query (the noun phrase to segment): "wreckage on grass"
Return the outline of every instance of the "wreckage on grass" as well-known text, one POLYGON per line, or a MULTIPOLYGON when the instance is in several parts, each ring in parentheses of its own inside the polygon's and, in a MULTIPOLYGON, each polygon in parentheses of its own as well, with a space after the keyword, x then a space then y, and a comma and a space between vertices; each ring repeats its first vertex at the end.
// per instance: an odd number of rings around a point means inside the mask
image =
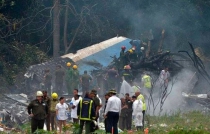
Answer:
POLYGON ((27 111, 27 107, 26 107, 29 103, 29 101, 27 97, 27 95, 23 94, 4 94, 4 96, 1 96, 0 108, 0 112, 1 124, 3 124, 7 129, 11 129, 20 126, 29 121, 29 117, 27 111))

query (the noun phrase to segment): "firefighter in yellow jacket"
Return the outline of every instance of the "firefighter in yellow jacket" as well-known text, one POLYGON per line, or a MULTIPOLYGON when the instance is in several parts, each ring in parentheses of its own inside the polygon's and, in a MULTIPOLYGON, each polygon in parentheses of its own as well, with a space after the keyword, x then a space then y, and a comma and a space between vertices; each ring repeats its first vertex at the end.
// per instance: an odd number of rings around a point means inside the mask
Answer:
POLYGON ((79 105, 78 103, 77 114, 78 115, 80 122, 80 127, 79 134, 82 134, 82 132, 84 124, 85 124, 85 134, 90 134, 91 132, 91 123, 95 118, 95 113, 94 104, 92 98, 91 100, 88 92, 87 92, 84 98, 80 100, 79 105))
POLYGON ((147 96, 148 98, 151 93, 152 85, 152 81, 151 77, 146 73, 148 72, 144 72, 142 79, 142 86, 144 90, 144 92, 147 96))

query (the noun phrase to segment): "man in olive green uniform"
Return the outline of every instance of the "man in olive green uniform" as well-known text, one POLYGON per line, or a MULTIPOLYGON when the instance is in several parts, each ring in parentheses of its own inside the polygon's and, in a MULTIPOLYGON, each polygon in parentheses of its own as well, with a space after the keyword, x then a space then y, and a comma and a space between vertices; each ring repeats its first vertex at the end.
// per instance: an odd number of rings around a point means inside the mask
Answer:
POLYGON ((71 63, 69 62, 68 61, 67 66, 68 68, 66 74, 66 83, 68 94, 70 94, 72 89, 71 90, 71 86, 73 78, 72 79, 73 68, 71 67, 71 63))
POLYGON ((47 90, 50 94, 51 92, 52 78, 52 76, 50 73, 50 71, 51 70, 47 69, 46 68, 44 78, 44 82, 45 90, 47 90))
POLYGON ((43 101, 43 93, 41 91, 37 91, 36 98, 35 100, 31 101, 27 108, 28 110, 28 114, 30 115, 31 119, 31 130, 33 134, 37 129, 43 129, 44 125, 44 122, 46 117, 48 113, 48 108, 47 104, 43 101))
POLYGON ((51 130, 57 130, 56 113, 56 109, 55 108, 57 103, 59 103, 58 98, 58 97, 57 93, 52 93, 51 97, 52 97, 50 101, 50 118, 51 130))
POLYGON ((90 82, 92 79, 90 75, 88 75, 86 70, 85 70, 83 75, 82 75, 80 79, 82 86, 82 90, 83 94, 88 91, 89 91, 90 82))
MULTIPOLYGON (((90 95, 91 99, 92 99, 94 104, 95 114, 96 118, 94 119, 97 123, 97 121, 99 117, 99 110, 101 107, 100 101, 98 97, 97 96, 97 91, 93 89, 92 91, 91 89, 90 95)), ((95 126, 93 122, 91 124, 91 132, 94 132, 95 131, 94 126, 95 126)))
POLYGON ((65 73, 63 69, 62 71, 61 65, 59 65, 56 67, 55 78, 55 86, 56 92, 61 93, 59 94, 63 93, 63 82, 65 73))
POLYGON ((79 81, 79 72, 77 68, 78 68, 77 65, 73 65, 72 78, 71 82, 72 80, 71 85, 71 93, 72 93, 74 89, 78 89, 79 81))
MULTIPOLYGON (((43 92, 43 101, 47 104, 48 108, 49 111, 50 107, 50 99, 47 94, 47 91, 43 91, 42 94, 43 92)), ((47 131, 50 131, 50 115, 48 114, 45 121, 47 129, 47 131)), ((48 113, 49 113, 49 112, 48 111, 48 113)))

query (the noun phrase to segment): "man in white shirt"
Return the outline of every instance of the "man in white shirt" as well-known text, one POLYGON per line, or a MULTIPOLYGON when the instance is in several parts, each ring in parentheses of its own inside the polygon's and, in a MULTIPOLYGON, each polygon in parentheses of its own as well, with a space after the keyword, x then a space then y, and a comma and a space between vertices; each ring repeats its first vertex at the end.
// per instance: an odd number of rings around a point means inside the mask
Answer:
POLYGON ((116 91, 114 90, 110 90, 109 92, 111 96, 108 100, 105 111, 104 116, 105 120, 106 118, 107 123, 106 132, 109 133, 118 134, 118 126, 117 124, 118 122, 121 109, 121 101, 116 95, 116 91))
POLYGON ((73 92, 74 96, 71 101, 70 103, 71 113, 71 118, 72 118, 74 123, 79 123, 79 120, 77 114, 77 106, 78 108, 77 104, 78 106, 80 99, 81 101, 81 98, 78 94, 78 89, 74 89, 73 92))
POLYGON ((163 85, 166 89, 168 87, 169 77, 170 79, 170 74, 168 70, 168 67, 165 68, 165 69, 161 71, 159 79, 161 88, 163 85))

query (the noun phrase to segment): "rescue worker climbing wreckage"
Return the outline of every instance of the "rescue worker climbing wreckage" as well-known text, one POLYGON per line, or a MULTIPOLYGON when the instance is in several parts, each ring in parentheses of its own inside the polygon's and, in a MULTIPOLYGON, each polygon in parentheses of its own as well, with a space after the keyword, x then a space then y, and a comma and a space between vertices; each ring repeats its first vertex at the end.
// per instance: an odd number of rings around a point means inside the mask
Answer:
POLYGON ((126 63, 126 59, 125 52, 126 48, 127 47, 123 46, 121 48, 119 60, 120 65, 119 66, 119 70, 123 70, 124 66, 126 63))
POLYGON ((129 83, 130 84, 131 84, 133 80, 133 76, 131 71, 131 67, 129 65, 125 65, 127 66, 124 66, 124 69, 122 73, 122 79, 129 83))

